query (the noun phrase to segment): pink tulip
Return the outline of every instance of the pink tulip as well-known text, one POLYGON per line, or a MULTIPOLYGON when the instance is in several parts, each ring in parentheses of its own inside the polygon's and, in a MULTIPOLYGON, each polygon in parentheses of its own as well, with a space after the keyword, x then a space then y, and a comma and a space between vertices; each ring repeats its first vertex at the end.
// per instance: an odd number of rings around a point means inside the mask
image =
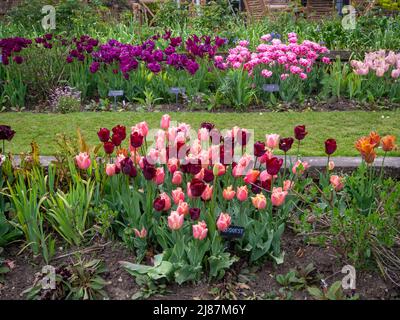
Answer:
POLYGON ((166 211, 168 211, 171 207, 171 200, 167 193, 164 192, 160 194, 160 198, 164 200, 165 200, 165 205, 163 210, 166 211))
POLYGON ((140 232, 138 229, 134 228, 134 232, 136 237, 144 239, 142 238, 146 238, 147 234, 147 230, 143 227, 140 232))
POLYGON ((283 185, 283 189, 284 191, 288 191, 292 189, 294 185, 294 182, 290 180, 285 180, 283 185))
POLYGON ((266 151, 262 156, 258 158, 258 162, 263 164, 265 163, 273 157, 273 155, 272 151, 268 150, 266 150, 266 151))
POLYGON ((257 210, 261 210, 264 209, 266 206, 266 199, 264 195, 260 193, 255 196, 256 197, 251 197, 252 202, 255 208, 259 209, 257 210))
POLYGON ((185 197, 184 193, 180 187, 176 188, 178 189, 172 190, 172 197, 175 204, 177 205, 182 201, 184 201, 185 197))
POLYGON ((162 129, 168 129, 170 124, 170 116, 167 114, 166 114, 162 116, 160 125, 162 129))
POLYGON ((156 174, 154 178, 155 183, 158 185, 160 185, 164 183, 165 175, 164 168, 162 167, 158 167, 156 170, 156 174))
POLYGON ((292 169, 293 174, 302 174, 308 169, 310 165, 309 166, 308 162, 303 162, 300 160, 298 160, 295 164, 292 169))
POLYGON ((193 198, 190 187, 190 182, 187 182, 187 195, 189 199, 192 199, 193 198))
POLYGON ((150 148, 147 159, 151 164, 156 164, 158 160, 159 155, 159 151, 153 148, 151 150, 150 148))
POLYGON ((271 149, 275 149, 279 144, 280 135, 278 134, 267 134, 266 137, 266 146, 271 149))
POLYGON ((182 215, 185 215, 189 213, 189 207, 188 203, 184 202, 185 201, 180 201, 177 208, 177 212, 182 215))
POLYGON ((140 130, 142 135, 145 137, 148 135, 149 129, 148 124, 144 121, 139 123, 138 122, 137 126, 140 130))
POLYGON ((107 164, 106 167, 106 172, 107 176, 109 176, 110 177, 115 175, 116 173, 116 164, 107 164))
POLYGON ((271 201, 274 206, 281 206, 285 201, 286 195, 287 197, 288 192, 283 190, 280 186, 279 188, 273 188, 273 190, 271 196, 271 201))
POLYGON ((233 199, 236 193, 233 189, 232 185, 230 186, 227 187, 227 188, 223 190, 223 197, 224 199, 229 201, 233 199))
POLYGON ((218 162, 219 163, 215 163, 213 167, 213 174, 217 176, 221 176, 225 174, 226 172, 226 167, 222 164, 218 162))
POLYGON ((238 200, 241 201, 245 201, 247 199, 248 195, 248 190, 246 185, 242 186, 241 186, 237 188, 237 190, 236 195, 238 200))
POLYGON ((207 201, 211 199, 212 197, 213 192, 213 188, 211 185, 211 187, 207 184, 205 189, 202 194, 201 197, 204 201, 207 201))
POLYGON ((244 179, 244 182, 249 183, 247 184, 255 183, 257 179, 260 174, 260 171, 256 170, 249 170, 249 171, 246 175, 244 179))
POLYGON ((231 224, 231 216, 227 213, 222 213, 221 211, 221 214, 219 216, 216 224, 219 231, 223 232, 227 230, 231 224))
POLYGON ((171 230, 178 230, 182 227, 184 220, 184 215, 180 215, 177 211, 172 211, 170 215, 168 217, 168 225, 171 230))
POLYGON ((332 175, 330 178, 330 182, 333 187, 335 191, 341 191, 344 187, 344 178, 336 175, 332 175))
POLYGON ((199 222, 195 225, 192 226, 193 236, 195 239, 202 240, 205 238, 206 238, 208 231, 206 223, 204 221, 200 221, 202 222, 199 222))
POLYGON ((202 168, 199 172, 199 173, 194 176, 196 179, 203 180, 204 178, 204 168, 202 168))
POLYGON ((265 170, 260 173, 260 181, 263 182, 270 180, 272 180, 272 178, 277 178, 277 175, 273 176, 270 175, 267 171, 268 170, 265 170))
POLYGON ((330 160, 328 164, 328 170, 331 171, 335 168, 335 164, 334 161, 330 160))
POLYGON ((87 170, 90 167, 91 163, 90 157, 85 151, 84 153, 80 153, 75 157, 77 165, 78 165, 79 169, 83 170, 87 170))
POLYGON ((393 69, 391 73, 391 77, 396 79, 399 78, 400 74, 400 69, 393 69))
POLYGON ((178 169, 179 165, 179 160, 176 158, 172 158, 168 159, 168 161, 167 166, 170 173, 173 173, 178 169))
POLYGON ((182 183, 183 177, 183 173, 180 171, 175 171, 173 174, 172 180, 172 184, 177 185, 181 185, 182 183))
POLYGON ((209 132, 207 128, 200 128, 198 131, 198 139, 201 141, 208 141, 210 137, 210 136, 209 132))

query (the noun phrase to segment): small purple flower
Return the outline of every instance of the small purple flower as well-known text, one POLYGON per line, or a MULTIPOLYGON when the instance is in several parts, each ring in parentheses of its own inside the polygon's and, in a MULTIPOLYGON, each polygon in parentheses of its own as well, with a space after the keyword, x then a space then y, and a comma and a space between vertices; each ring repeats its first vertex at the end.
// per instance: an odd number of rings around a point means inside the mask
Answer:
POLYGON ((98 62, 93 62, 90 66, 90 72, 94 74, 95 73, 99 70, 100 66, 100 63, 98 62))
POLYGON ((154 73, 159 73, 161 71, 161 67, 159 63, 155 62, 154 62, 147 64, 148 69, 154 73))

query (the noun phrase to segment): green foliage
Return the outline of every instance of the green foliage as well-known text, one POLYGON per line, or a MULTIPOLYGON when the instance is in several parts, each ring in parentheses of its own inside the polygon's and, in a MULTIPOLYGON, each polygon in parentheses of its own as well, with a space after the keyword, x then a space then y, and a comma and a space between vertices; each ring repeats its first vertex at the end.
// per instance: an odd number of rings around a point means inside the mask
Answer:
POLYGON ((88 261, 78 256, 77 258, 68 265, 63 265, 55 269, 55 287, 47 289, 43 288, 42 281, 47 274, 37 273, 33 285, 24 291, 23 293, 28 300, 91 300, 108 298, 104 288, 108 283, 102 278, 102 274, 106 271, 104 264, 101 260, 96 259, 88 261))
POLYGON ((307 289, 309 293, 314 299, 319 300, 356 300, 360 297, 357 295, 355 295, 349 298, 343 293, 341 281, 337 281, 332 284, 329 288, 323 289, 322 290, 316 287, 311 287, 307 288, 307 289))
POLYGON ((229 105, 238 110, 243 110, 250 106, 250 104, 254 101, 255 97, 255 91, 252 87, 251 79, 247 76, 247 72, 241 69, 237 70, 229 70, 226 75, 226 77, 222 79, 222 82, 218 90, 223 97, 226 104, 229 105))
POLYGON ((57 107, 58 111, 62 113, 63 114, 74 112, 79 112, 81 108, 81 105, 80 100, 77 99, 73 97, 63 96, 59 98, 59 99, 57 107))
POLYGON ((94 183, 90 179, 87 181, 76 181, 72 186, 72 183, 67 193, 59 191, 48 199, 48 205, 50 208, 47 214, 47 219, 55 230, 71 245, 80 245, 85 236, 89 226, 89 219, 90 205, 92 200, 94 188, 94 183))
POLYGON ((392 10, 400 10, 400 1, 396 0, 379 0, 378 3, 378 5, 385 9, 392 10))
POLYGON ((55 243, 50 235, 46 235, 44 227, 44 216, 42 212, 42 206, 46 199, 45 190, 41 190, 39 182, 43 181, 44 177, 40 174, 31 173, 28 177, 27 186, 25 183, 23 175, 19 175, 18 179, 14 186, 9 185, 10 198, 13 206, 11 212, 15 214, 18 223, 17 226, 24 234, 27 242, 27 246, 30 246, 34 254, 37 255, 41 253, 45 261, 48 262, 51 258, 55 251, 55 243))

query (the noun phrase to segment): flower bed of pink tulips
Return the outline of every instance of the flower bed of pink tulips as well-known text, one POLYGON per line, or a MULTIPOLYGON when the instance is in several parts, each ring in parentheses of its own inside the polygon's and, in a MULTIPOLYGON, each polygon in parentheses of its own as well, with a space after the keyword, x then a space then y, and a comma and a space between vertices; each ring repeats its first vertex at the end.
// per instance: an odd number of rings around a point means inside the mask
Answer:
MULTIPOLYGON (((280 240, 287 219, 299 200, 295 193, 304 185, 305 177, 309 164, 298 158, 295 163, 290 163, 287 156, 295 140, 298 148, 307 135, 306 126, 300 125, 294 129, 294 137, 280 137, 277 133, 266 134, 265 141, 253 141, 254 134, 248 129, 236 127, 220 131, 211 123, 202 123, 199 129, 195 130, 185 123, 174 123, 168 115, 163 115, 158 129, 150 129, 145 121, 128 128, 118 125, 111 129, 101 127, 97 133, 105 154, 103 166, 106 175, 104 187, 114 200, 124 202, 125 192, 136 203, 133 210, 123 217, 126 225, 124 239, 135 248, 140 262, 149 246, 162 253, 162 260, 174 263, 174 278, 178 283, 199 278, 205 267, 212 277, 219 277, 236 259, 236 255, 248 256, 250 263, 268 257, 279 263, 284 260, 280 247, 280 240), (244 228, 243 236, 233 240, 235 244, 235 252, 228 252, 228 247, 230 228, 244 228), (278 148, 284 152, 285 157, 277 157, 273 154, 278 148)), ((76 164, 82 170, 90 170, 93 162, 87 152, 76 155, 76 164)), ((334 165, 328 158, 337 148, 335 139, 328 139, 325 144, 327 158, 327 168, 333 169, 334 165)), ((341 177, 332 175, 330 179, 331 186, 339 192, 343 186, 341 177)), ((127 270, 139 267, 126 264, 127 270)))

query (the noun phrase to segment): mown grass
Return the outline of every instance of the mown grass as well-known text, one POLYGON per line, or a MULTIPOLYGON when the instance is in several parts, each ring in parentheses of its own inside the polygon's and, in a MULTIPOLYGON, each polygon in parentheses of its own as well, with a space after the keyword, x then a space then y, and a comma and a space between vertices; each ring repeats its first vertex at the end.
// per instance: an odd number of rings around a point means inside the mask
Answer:
MULTIPOLYGON (((301 124, 305 124, 309 133, 302 145, 302 154, 312 156, 324 156, 324 141, 328 138, 335 138, 338 143, 338 149, 334 156, 355 156, 359 154, 354 148, 354 141, 361 136, 366 135, 372 130, 376 130, 380 135, 393 134, 400 138, 400 110, 396 111, 366 112, 362 111, 336 112, 325 112, 245 113, 192 113, 188 112, 170 113, 173 120, 188 123, 194 128, 198 128, 201 122, 208 121, 215 123, 219 129, 225 129, 237 126, 255 130, 256 140, 264 140, 265 133, 278 133, 282 136, 293 136, 293 126, 301 124)), ((17 133, 11 143, 8 143, 6 148, 14 153, 18 153, 30 150, 30 143, 33 139, 38 143, 42 155, 52 155, 56 150, 55 137, 57 133, 63 133, 75 136, 78 126, 90 144, 98 144, 97 132, 100 127, 106 127, 110 128, 117 124, 122 124, 129 127, 140 121, 147 121, 150 127, 158 127, 162 113, 158 112, 148 113, 126 112, 84 112, 63 115, 59 114, 9 113, 0 113, 0 124, 11 125, 17 133)), ((390 154, 392 156, 400 156, 400 149, 390 154)))

